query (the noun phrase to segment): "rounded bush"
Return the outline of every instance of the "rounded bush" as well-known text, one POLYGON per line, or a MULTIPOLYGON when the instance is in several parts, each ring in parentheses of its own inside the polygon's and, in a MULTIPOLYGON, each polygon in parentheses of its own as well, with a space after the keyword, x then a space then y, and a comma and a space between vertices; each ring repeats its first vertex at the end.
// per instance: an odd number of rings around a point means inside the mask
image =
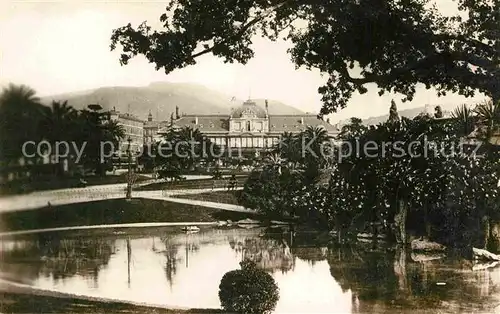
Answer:
POLYGON ((223 310, 234 313, 261 314, 269 313, 274 310, 279 299, 279 289, 271 275, 257 268, 256 264, 248 260, 240 262, 241 269, 227 272, 221 280, 219 288, 219 297, 223 310))

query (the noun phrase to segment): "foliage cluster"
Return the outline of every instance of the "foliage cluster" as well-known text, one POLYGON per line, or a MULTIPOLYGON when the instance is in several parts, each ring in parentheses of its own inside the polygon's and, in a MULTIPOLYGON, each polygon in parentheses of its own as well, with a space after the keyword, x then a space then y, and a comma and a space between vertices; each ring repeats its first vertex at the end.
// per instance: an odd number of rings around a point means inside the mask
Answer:
POLYGON ((158 172, 160 178, 175 180, 183 180, 183 173, 194 170, 204 164, 217 164, 218 156, 220 156, 220 148, 203 135, 199 130, 188 127, 177 128, 171 127, 159 143, 154 144, 150 149, 144 151, 148 153, 143 154, 143 160, 155 166, 158 172))
MULTIPOLYGON (((458 108, 451 119, 436 118, 429 115, 420 115, 412 119, 398 116, 394 102, 391 106, 392 118, 376 126, 366 128, 360 119, 354 118, 340 132, 341 145, 333 145, 332 149, 346 156, 340 160, 319 160, 312 154, 297 158, 297 146, 279 145, 264 171, 252 173, 241 196, 245 205, 273 215, 295 215, 310 223, 335 230, 344 235, 354 235, 373 225, 380 225, 399 242, 406 242, 406 222, 417 233, 444 240, 449 244, 458 243, 483 247, 480 224, 482 220, 498 217, 500 200, 498 153, 485 137, 480 151, 475 151, 476 146, 466 144, 464 130, 474 127, 481 129, 496 126, 484 113, 483 103, 470 112, 476 112, 476 117, 468 116, 469 108, 458 108), (349 154, 346 150, 355 147, 368 147, 368 142, 380 149, 375 151, 359 150, 349 154), (318 178, 326 168, 330 178, 327 184, 318 184, 318 178)), ((298 144, 290 139, 290 135, 284 134, 283 141, 298 144)), ((313 128, 294 137, 298 140, 313 128)), ((483 134, 494 134, 491 130, 483 134)), ((319 139, 328 143, 327 138, 319 139)))
MULTIPOLYGON (((88 169, 94 170, 99 174, 103 174, 105 168, 100 159, 101 154, 100 150, 101 142, 110 141, 117 149, 119 141, 125 136, 123 128, 115 121, 111 120, 108 112, 100 112, 85 110, 76 110, 64 102, 53 101, 50 107, 42 105, 34 90, 24 85, 17 86, 12 84, 4 89, 0 95, 0 160, 3 166, 11 164, 16 164, 23 155, 23 144, 29 141, 33 141, 37 144, 44 140, 50 143, 54 152, 56 142, 68 142, 70 147, 69 155, 75 156, 73 142, 80 148, 85 144, 81 161, 88 169)), ((106 150, 102 155, 109 155, 111 145, 105 145, 106 150)), ((35 163, 40 162, 39 158, 34 158, 35 163)))
POLYGON ((171 0, 159 17, 161 29, 155 30, 145 22, 134 28, 130 23, 114 30, 111 37, 111 50, 121 48, 120 64, 128 64, 131 58, 141 55, 166 73, 195 64, 198 57, 208 54, 221 58, 225 62, 245 64, 255 56, 251 41, 256 34, 272 40, 285 39, 292 43, 288 52, 296 66, 319 70, 328 80, 317 89, 322 96, 323 106, 319 115, 325 115, 347 106, 354 93, 367 93, 367 84, 376 84, 380 94, 396 92, 403 95, 403 101, 412 100, 417 90, 417 84, 422 84, 428 89, 434 86, 439 96, 454 92, 465 96, 472 96, 479 91, 498 101, 500 97, 499 85, 500 79, 498 51, 499 36, 498 31, 500 5, 498 1, 484 0, 453 0, 449 7, 456 6, 456 12, 443 12, 433 0, 328 0, 324 1, 242 0, 223 1, 219 0, 171 0))
POLYGON ((221 280, 219 288, 219 297, 223 309, 231 313, 260 314, 271 313, 274 309, 279 299, 279 289, 271 275, 258 268, 255 263, 249 260, 245 260, 240 263, 241 269, 227 272, 221 280))

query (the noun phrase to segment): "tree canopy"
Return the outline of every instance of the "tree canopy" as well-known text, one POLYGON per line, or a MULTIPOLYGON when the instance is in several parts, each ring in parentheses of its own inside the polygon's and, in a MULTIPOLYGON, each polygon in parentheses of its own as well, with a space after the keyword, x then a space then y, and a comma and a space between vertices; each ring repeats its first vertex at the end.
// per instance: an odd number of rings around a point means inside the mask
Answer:
POLYGON ((159 153, 155 157, 155 163, 159 168, 158 172, 161 178, 167 178, 179 180, 183 178, 182 174, 188 171, 194 170, 202 162, 212 162, 218 157, 220 157, 220 148, 205 137, 198 129, 194 129, 190 127, 184 127, 180 128, 170 128, 164 137, 162 141, 155 150, 159 153))
MULTIPOLYGON (((23 144, 32 141, 38 144, 42 141, 47 141, 54 148, 57 142, 65 142, 68 146, 62 149, 61 154, 75 155, 74 147, 71 142, 75 143, 80 147, 84 147, 82 158, 79 162, 103 174, 104 169, 102 165, 100 147, 102 142, 108 141, 114 143, 114 148, 118 148, 119 141, 125 136, 123 127, 116 121, 110 120, 109 112, 97 112, 85 110, 76 110, 66 102, 53 101, 50 107, 42 105, 34 90, 27 86, 11 84, 0 93, 0 165, 14 164, 22 157, 27 158, 36 163, 41 160, 42 156, 28 157, 23 154, 23 144)), ((105 144, 106 151, 101 155, 109 156, 112 148, 105 144)), ((105 161, 110 163, 110 157, 105 161)))
POLYGON ((245 64, 255 55, 251 45, 253 36, 257 34, 272 40, 280 38, 291 41, 293 45, 289 52, 295 65, 319 69, 327 78, 325 84, 318 88, 323 104, 320 115, 328 114, 346 106, 354 92, 367 93, 367 83, 376 83, 380 95, 386 92, 396 92, 404 95, 403 101, 413 99, 418 83, 424 84, 427 88, 436 87, 439 96, 453 91, 465 96, 473 96, 476 91, 483 92, 497 101, 500 97, 500 73, 499 69, 500 43, 500 2, 495 0, 451 0, 459 7, 455 15, 446 15, 440 12, 432 0, 329 0, 323 1, 301 0, 292 1, 288 0, 171 0, 160 18, 163 30, 154 30, 145 22, 134 28, 130 23, 113 31, 111 38, 111 51, 121 44, 122 50, 120 63, 125 66, 133 56, 141 55, 167 73, 196 63, 196 58, 210 53, 230 63, 237 62, 245 64))
POLYGON ((0 93, 0 162, 7 163, 18 160, 22 155, 22 146, 27 141, 40 141, 43 137, 41 133, 44 107, 40 103, 40 99, 36 96, 36 92, 28 86, 11 84, 0 93))
POLYGON ((249 260, 243 260, 240 264, 242 270, 235 270, 227 272, 221 280, 219 287, 219 299, 224 310, 233 313, 263 314, 270 313, 274 310, 279 299, 279 289, 273 277, 264 271, 258 268, 256 264, 249 260))

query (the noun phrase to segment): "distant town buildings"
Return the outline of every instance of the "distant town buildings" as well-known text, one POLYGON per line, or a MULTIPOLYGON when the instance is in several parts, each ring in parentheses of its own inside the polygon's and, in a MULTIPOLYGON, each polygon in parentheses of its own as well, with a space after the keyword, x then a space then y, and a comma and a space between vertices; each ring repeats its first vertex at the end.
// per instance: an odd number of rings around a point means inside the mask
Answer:
POLYGON ((148 115, 147 121, 145 121, 143 126, 144 130, 144 144, 146 145, 150 145, 159 141, 161 138, 158 132, 162 124, 164 126, 167 124, 163 123, 163 124, 159 121, 154 121, 151 112, 148 115))
POLYGON ((125 132, 125 137, 119 142, 120 153, 123 154, 127 152, 129 143, 128 144, 128 139, 131 138, 130 147, 131 152, 137 153, 141 151, 143 147, 145 138, 144 133, 144 126, 145 122, 140 118, 128 113, 121 113, 113 109, 110 113, 110 119, 113 121, 117 121, 118 125, 122 126, 125 132))

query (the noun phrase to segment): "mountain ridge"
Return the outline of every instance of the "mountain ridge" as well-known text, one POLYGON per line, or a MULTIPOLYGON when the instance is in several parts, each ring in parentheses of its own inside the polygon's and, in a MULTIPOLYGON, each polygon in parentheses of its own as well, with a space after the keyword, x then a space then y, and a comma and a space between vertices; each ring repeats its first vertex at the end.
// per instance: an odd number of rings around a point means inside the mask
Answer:
MULTIPOLYGON (((98 103, 106 110, 116 109, 117 111, 130 113, 145 120, 150 112, 156 120, 168 120, 178 105, 180 113, 189 114, 218 114, 229 115, 232 107, 237 107, 242 104, 243 100, 232 98, 225 94, 196 83, 185 83, 153 82, 148 85, 139 87, 131 86, 107 86, 86 90, 41 97, 42 103, 49 106, 53 100, 58 101, 67 100, 69 105, 77 109, 83 109, 93 103, 98 103)), ((275 100, 269 99, 269 114, 305 114, 304 112, 294 107, 275 100)), ((252 99, 258 106, 265 107, 265 99, 252 99)))

